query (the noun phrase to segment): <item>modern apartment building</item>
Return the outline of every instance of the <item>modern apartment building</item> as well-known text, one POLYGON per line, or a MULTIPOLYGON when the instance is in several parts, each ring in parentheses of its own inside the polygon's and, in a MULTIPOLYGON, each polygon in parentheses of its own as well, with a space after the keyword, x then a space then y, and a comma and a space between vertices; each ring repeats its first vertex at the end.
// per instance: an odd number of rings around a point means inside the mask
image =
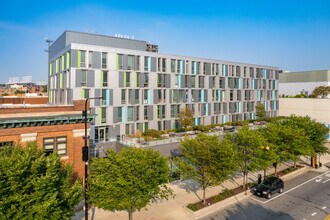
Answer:
POLYGON ((49 104, 70 104, 74 100, 101 96, 102 100, 91 100, 91 109, 97 116, 94 122, 95 130, 90 134, 98 141, 105 141, 126 134, 134 134, 137 130, 156 129, 161 130, 179 127, 178 116, 181 108, 188 107, 195 112, 194 125, 217 124, 240 120, 255 119, 255 106, 259 102, 264 104, 268 116, 273 117, 278 115, 278 68, 274 67, 183 56, 162 54, 158 52, 158 46, 149 44, 148 42, 79 32, 66 31, 50 46, 49 59, 49 104))

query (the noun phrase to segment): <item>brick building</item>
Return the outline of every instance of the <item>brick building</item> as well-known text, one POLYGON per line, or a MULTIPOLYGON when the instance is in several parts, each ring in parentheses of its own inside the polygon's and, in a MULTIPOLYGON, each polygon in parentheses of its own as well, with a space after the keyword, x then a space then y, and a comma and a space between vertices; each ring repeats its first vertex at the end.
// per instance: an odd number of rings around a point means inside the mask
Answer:
MULTIPOLYGON (((25 106, 21 105, 3 106, 0 105, 0 148, 7 144, 19 144, 26 147, 27 142, 36 141, 39 147, 45 149, 47 155, 48 154, 56 150, 61 157, 64 163, 69 163, 73 165, 73 169, 78 175, 83 176, 84 170, 84 164, 82 161, 82 147, 84 144, 84 120, 82 116, 82 110, 84 110, 84 100, 73 101, 73 105, 60 106, 40 105, 33 105, 25 106)), ((93 115, 88 115, 88 121, 93 120, 93 115)))

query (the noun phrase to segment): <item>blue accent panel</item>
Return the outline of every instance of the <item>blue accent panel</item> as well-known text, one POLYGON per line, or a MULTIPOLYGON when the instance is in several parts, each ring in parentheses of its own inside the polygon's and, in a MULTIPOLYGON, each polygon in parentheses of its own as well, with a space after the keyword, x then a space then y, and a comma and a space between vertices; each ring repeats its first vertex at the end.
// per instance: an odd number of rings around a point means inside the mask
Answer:
POLYGON ((272 90, 272 99, 275 100, 275 90, 272 90))
POLYGON ((125 122, 126 120, 126 116, 125 107, 122 107, 122 122, 125 122))
POLYGON ((266 112, 267 110, 267 101, 264 101, 264 108, 266 112))
POLYGON ((208 110, 208 104, 204 104, 206 105, 206 116, 208 116, 209 115, 208 110))
POLYGON ((218 90, 218 102, 220 102, 221 98, 220 96, 221 94, 220 90, 218 90))
POLYGON ((265 68, 264 70, 264 79, 268 78, 267 77, 267 72, 265 68))
POLYGON ((251 114, 251 119, 254 120, 255 118, 253 111, 251 114))
POLYGON ((241 79, 238 79, 238 89, 241 89, 241 79))
POLYGON ((151 97, 150 93, 151 93, 149 88, 148 90, 148 104, 151 104, 151 97))
POLYGON ((277 89, 277 81, 275 81, 275 88, 273 89, 277 89))
POLYGON ((261 92, 262 91, 258 90, 258 101, 262 100, 261 99, 261 92))
POLYGON ((110 104, 110 89, 107 89, 106 92, 106 105, 109 106, 110 104))
POLYGON ((253 78, 252 81, 252 89, 255 89, 255 82, 253 78))
POLYGON ((179 75, 177 75, 178 81, 178 88, 181 88, 181 76, 179 75))
POLYGON ((222 118, 222 122, 223 124, 226 123, 226 115, 223 115, 222 118))
POLYGON ((148 65, 148 71, 151 71, 151 57, 148 57, 148 61, 147 59, 148 65))
POLYGON ((198 124, 198 119, 196 117, 194 120, 194 125, 197 126, 198 124))
POLYGON ((277 101, 274 101, 274 110, 277 110, 277 101))
POLYGON ((222 68, 223 66, 223 76, 226 76, 226 65, 223 64, 222 68))
POLYGON ((238 111, 240 114, 241 110, 241 102, 238 102, 238 111))
POLYGON ((201 90, 201 102, 204 102, 204 90, 201 90))
POLYGON ((183 71, 183 62, 184 61, 180 60, 180 72, 182 75, 183 71))
POLYGON ((197 72, 197 62, 194 62, 194 73, 196 76, 197 72))

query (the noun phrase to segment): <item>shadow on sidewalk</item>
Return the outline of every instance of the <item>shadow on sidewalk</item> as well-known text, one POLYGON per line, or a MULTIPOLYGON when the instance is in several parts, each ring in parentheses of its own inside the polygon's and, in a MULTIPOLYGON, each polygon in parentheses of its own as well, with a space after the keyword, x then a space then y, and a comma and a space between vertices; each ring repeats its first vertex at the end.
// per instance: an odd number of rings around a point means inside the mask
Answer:
POLYGON ((198 197, 198 199, 202 200, 198 194, 197 193, 198 190, 200 190, 200 186, 196 181, 189 179, 185 180, 184 180, 172 182, 172 184, 177 186, 181 188, 187 190, 185 191, 189 193, 192 192, 198 197))

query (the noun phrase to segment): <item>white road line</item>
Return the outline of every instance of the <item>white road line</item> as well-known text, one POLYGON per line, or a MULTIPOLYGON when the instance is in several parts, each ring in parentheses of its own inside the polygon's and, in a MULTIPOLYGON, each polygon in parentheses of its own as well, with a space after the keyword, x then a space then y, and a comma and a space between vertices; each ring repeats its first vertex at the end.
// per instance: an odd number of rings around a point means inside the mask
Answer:
POLYGON ((324 181, 321 183, 325 183, 329 181, 330 181, 330 179, 328 179, 324 181))
POLYGON ((265 204, 273 200, 290 192, 291 191, 292 191, 300 187, 301 186, 302 186, 320 177, 329 173, 330 173, 330 171, 328 171, 311 179, 298 185, 295 187, 291 188, 291 189, 284 192, 275 197, 272 198, 266 201, 262 201, 254 198, 253 199, 263 204, 265 204))
POLYGON ((314 180, 317 182, 321 182, 322 178, 320 178, 318 179, 314 180))
POLYGON ((322 207, 323 210, 327 208, 325 205, 324 207, 322 207))
POLYGON ((316 212, 315 212, 310 215, 313 216, 317 214, 316 212))

